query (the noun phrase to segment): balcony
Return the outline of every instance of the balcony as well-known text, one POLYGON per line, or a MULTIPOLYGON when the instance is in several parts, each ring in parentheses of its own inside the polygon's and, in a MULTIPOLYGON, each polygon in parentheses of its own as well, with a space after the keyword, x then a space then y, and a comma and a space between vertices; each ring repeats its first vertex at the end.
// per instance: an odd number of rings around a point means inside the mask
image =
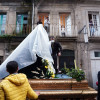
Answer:
POLYGON ((100 26, 93 26, 95 25, 89 27, 90 38, 91 37, 100 37, 100 26))
POLYGON ((0 29, 0 35, 2 36, 3 35, 7 35, 7 34, 15 36, 19 36, 28 35, 31 31, 31 25, 23 24, 15 25, 17 24, 10 24, 8 25, 0 25, 1 26, 0 29))
POLYGON ((89 28, 89 33, 88 31, 89 35, 89 39, 88 37, 89 41, 89 42, 93 43, 96 42, 94 43, 99 43, 100 41, 100 26, 95 27, 94 25, 90 27, 89 28))
POLYGON ((1 27, 1 29, 0 29, 0 41, 2 44, 3 42, 10 42, 11 40, 12 42, 21 42, 23 39, 26 38, 26 37, 31 32, 31 25, 23 25, 23 26, 22 25, 16 26, 16 25, 12 25, 11 23, 10 25, 4 25, 1 27), (3 26, 5 26, 5 28, 3 26), (3 27, 3 28, 2 28, 3 27))

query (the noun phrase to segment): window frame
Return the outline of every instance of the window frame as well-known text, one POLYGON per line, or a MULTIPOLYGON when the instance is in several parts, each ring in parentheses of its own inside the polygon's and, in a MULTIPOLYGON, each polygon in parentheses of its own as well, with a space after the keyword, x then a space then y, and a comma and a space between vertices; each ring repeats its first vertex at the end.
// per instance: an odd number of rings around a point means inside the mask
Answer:
MULTIPOLYGON (((2 12, 1 14, 0 12, 0 17, 2 14, 2 22, 1 22, 0 23, 1 23, 0 28, 0 35, 4 35, 6 33, 6 29, 7 17, 7 13, 6 12, 2 12), (2 33, 2 29, 3 21, 3 16, 6 15, 6 18, 4 26, 5 26, 4 33, 2 33)), ((0 18, 0 22, 1 20, 0 18)))
POLYGON ((23 31, 23 29, 24 25, 27 25, 28 27, 28 16, 29 18, 28 12, 16 12, 16 33, 22 33, 23 31), (18 15, 21 15, 21 23, 23 24, 19 24, 20 26, 18 27, 17 24, 18 26, 17 21, 17 19, 18 15), (24 16, 26 16, 27 14, 27 24, 25 24, 24 23, 24 16), (19 28, 21 25, 21 29, 17 30, 17 27, 19 28), (22 20, 23 20, 23 21, 22 22, 22 20))
MULTIPOLYGON (((93 15, 94 14, 98 15, 97 24, 98 24, 97 27, 99 26, 100 28, 100 14, 99 10, 94 11, 96 10, 90 10, 88 11, 87 12, 87 20, 88 24, 87 22, 88 26, 88 34, 89 32, 88 36, 91 37, 90 29, 89 24, 89 14, 93 15)), ((98 32, 97 35, 94 33, 94 35, 92 36, 100 36, 100 34, 98 35, 98 32)), ((98 29, 98 31, 99 33, 100 29, 98 29)))

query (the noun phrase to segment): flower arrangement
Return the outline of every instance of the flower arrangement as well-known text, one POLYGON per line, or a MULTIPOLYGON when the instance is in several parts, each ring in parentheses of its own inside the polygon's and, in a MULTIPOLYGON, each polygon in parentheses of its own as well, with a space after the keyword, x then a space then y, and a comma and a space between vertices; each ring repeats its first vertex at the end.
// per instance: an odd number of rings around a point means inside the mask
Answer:
POLYGON ((85 78, 85 74, 83 70, 78 68, 79 67, 70 69, 65 67, 63 68, 62 68, 61 72, 63 73, 61 74, 66 74, 71 77, 77 80, 78 81, 84 80, 85 78))
POLYGON ((84 80, 85 78, 85 74, 83 70, 78 68, 76 69, 72 68, 71 71, 68 72, 70 73, 66 74, 77 80, 78 81, 84 80))
POLYGON ((45 78, 55 78, 55 74, 54 74, 49 62, 47 61, 49 60, 43 59, 42 60, 42 67, 44 68, 44 72, 45 78))

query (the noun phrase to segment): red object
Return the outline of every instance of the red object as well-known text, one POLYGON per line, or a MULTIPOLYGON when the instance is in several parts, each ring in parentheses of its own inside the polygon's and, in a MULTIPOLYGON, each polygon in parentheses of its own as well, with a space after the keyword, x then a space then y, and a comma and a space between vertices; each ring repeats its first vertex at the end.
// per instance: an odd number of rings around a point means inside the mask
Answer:
POLYGON ((97 87, 98 85, 98 80, 96 83, 97 87))

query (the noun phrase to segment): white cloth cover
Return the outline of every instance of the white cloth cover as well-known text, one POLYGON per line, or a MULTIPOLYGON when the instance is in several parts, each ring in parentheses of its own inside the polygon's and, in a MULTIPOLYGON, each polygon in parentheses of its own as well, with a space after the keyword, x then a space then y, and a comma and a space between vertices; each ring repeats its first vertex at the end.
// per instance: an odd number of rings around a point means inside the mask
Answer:
MULTIPOLYGON (((47 59, 51 64, 53 61, 53 60, 51 56, 50 49, 50 44, 49 40, 48 35, 42 24, 40 24, 27 36, 21 43, 11 54, 1 65, 0 68, 0 79, 3 78, 9 74, 9 73, 6 72, 6 64, 10 61, 17 61, 19 66, 19 69, 21 69, 36 62, 37 59, 36 54, 40 57, 44 59, 47 59)), ((53 67, 54 66, 51 66, 53 70, 54 74, 55 72, 55 71, 53 67)))

